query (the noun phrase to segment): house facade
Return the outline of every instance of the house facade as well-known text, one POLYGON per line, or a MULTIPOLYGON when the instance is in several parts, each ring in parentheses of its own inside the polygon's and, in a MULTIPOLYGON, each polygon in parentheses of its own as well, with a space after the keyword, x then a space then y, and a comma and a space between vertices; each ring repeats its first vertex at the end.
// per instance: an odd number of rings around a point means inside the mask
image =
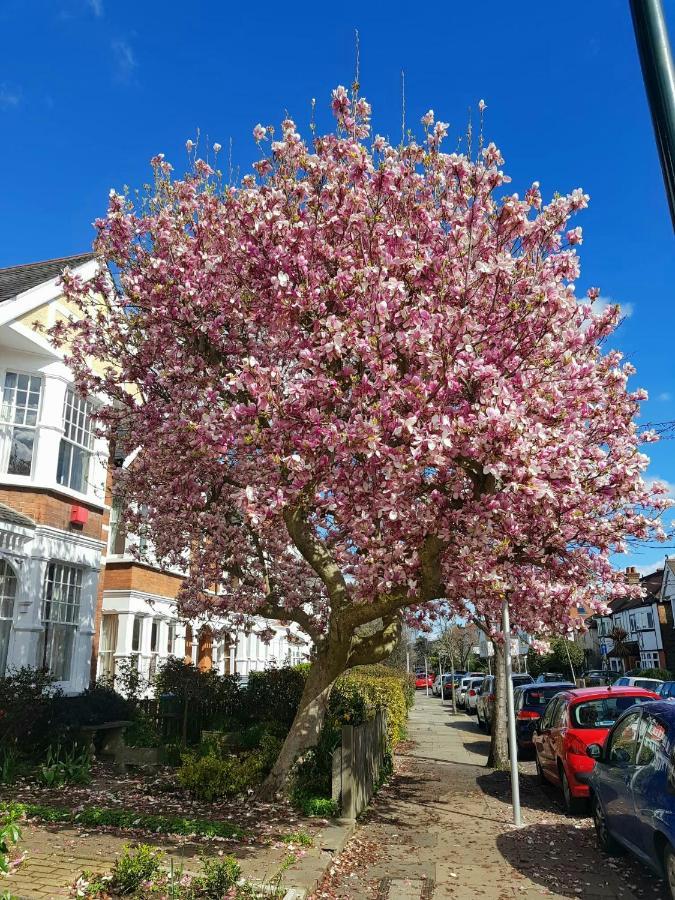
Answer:
POLYGON ((165 659, 175 656, 221 672, 247 673, 276 663, 280 665, 308 658, 309 642, 295 628, 255 619, 245 631, 229 630, 223 620, 183 623, 178 614, 176 597, 181 581, 180 573, 162 571, 148 555, 135 558, 132 537, 126 535, 112 500, 107 443, 95 436, 92 417, 97 398, 81 398, 74 389, 72 374, 64 363, 62 353, 51 345, 43 331, 62 318, 79 314, 63 297, 58 281, 66 265, 86 282, 96 276, 98 264, 92 254, 79 255, 0 270, 0 675, 23 666, 49 669, 65 693, 82 692, 95 677, 114 677, 121 658, 129 658, 149 680, 165 659), (275 635, 271 643, 263 643, 258 636, 269 624, 275 635))
POLYGON ((620 673, 637 668, 656 668, 673 669, 675 665, 675 632, 673 628, 673 600, 675 596, 675 576, 667 561, 665 567, 641 578, 634 567, 626 569, 626 578, 631 583, 639 583, 645 592, 643 598, 636 600, 620 598, 610 603, 611 614, 597 618, 597 629, 600 654, 611 671, 620 673))
POLYGON ((238 674, 245 680, 252 671, 264 670, 272 665, 293 665, 309 658, 310 643, 297 627, 255 617, 246 629, 233 628, 224 618, 204 616, 199 620, 184 621, 180 617, 176 599, 182 580, 180 573, 163 570, 154 559, 151 544, 140 544, 134 536, 126 533, 113 501, 103 585, 97 677, 115 681, 121 662, 128 660, 140 674, 147 693, 152 693, 152 678, 167 659, 174 657, 195 665, 203 671, 213 670, 220 674, 238 674), (275 634, 271 641, 263 642, 259 636, 266 628, 275 634))
POLYGON ((74 392, 72 375, 37 325, 45 327, 72 313, 62 296, 57 279, 67 264, 86 281, 96 273, 96 263, 90 253, 74 257, 0 270, 0 673, 23 666, 49 669, 65 692, 79 692, 89 684, 100 595, 100 574, 105 546, 106 509, 105 504, 106 445, 94 436, 91 417, 92 405, 74 392))

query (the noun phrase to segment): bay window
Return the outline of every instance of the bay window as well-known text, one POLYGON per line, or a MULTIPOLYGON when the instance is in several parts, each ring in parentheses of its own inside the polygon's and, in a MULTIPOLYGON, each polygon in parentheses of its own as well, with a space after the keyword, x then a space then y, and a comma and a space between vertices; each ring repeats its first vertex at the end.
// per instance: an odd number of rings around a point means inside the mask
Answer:
POLYGON ((102 617, 101 638, 99 650, 99 678, 106 680, 109 684, 114 684, 115 668, 115 654, 117 647, 118 625, 118 616, 115 614, 107 614, 102 617))
POLYGON ((23 374, 7 371, 5 375, 0 413, 0 469, 3 473, 29 477, 32 473, 38 420, 42 388, 42 379, 38 376, 23 374))
POLYGON ((43 629, 39 657, 41 666, 49 671, 56 679, 65 681, 70 678, 71 665, 79 619, 80 601, 82 581, 82 570, 76 567, 60 563, 53 562, 48 565, 43 599, 42 616, 43 629))
POLYGON ((13 618, 17 583, 17 579, 13 570, 5 560, 0 559, 0 677, 4 675, 7 661, 8 650, 13 618))
POLYGON ((71 388, 66 393, 63 419, 64 435, 60 442, 57 473, 57 483, 82 493, 88 493, 89 473, 94 438, 91 417, 91 405, 75 393, 71 388))

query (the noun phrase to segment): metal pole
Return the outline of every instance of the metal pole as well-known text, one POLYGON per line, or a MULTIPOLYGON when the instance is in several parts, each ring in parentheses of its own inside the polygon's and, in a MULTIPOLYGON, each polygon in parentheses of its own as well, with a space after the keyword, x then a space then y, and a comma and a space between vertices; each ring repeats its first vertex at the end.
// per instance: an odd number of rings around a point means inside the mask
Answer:
POLYGON ((455 676, 454 657, 454 653, 451 647, 451 688, 452 710, 453 715, 456 715, 457 710, 456 708, 455 685, 455 676))
POLYGON ((569 666, 572 674, 572 682, 576 683, 576 677, 574 667, 572 662, 567 639, 565 637, 565 647, 568 659, 569 666))
POLYGON ((502 607, 502 627, 505 645, 505 667, 507 702, 507 713, 512 799, 514 825, 522 826, 520 800, 515 715, 512 676, 510 619, 508 601, 505 596, 502 607))
POLYGON ((440 687, 441 705, 443 708, 444 702, 444 681, 443 677, 442 656, 439 651, 439 671, 440 687))
POLYGON ((428 675, 428 667, 426 654, 424 658, 425 664, 425 684, 426 694, 427 698, 429 696, 428 675))
POLYGON ((406 650, 406 670, 409 675, 410 671, 410 654, 409 650, 410 649, 406 650))
POLYGON ((664 13, 660 0, 629 0, 639 56, 657 144, 673 226, 675 227, 675 75, 664 13))

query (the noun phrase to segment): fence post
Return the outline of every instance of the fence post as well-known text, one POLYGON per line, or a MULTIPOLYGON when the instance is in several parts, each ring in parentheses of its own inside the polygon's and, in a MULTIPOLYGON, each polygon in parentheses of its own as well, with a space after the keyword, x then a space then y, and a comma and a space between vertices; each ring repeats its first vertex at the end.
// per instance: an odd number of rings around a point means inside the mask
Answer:
POLYGON ((351 820, 355 819, 357 814, 354 792, 355 785, 354 768, 354 742, 355 730, 353 726, 343 724, 342 732, 342 817, 351 820))

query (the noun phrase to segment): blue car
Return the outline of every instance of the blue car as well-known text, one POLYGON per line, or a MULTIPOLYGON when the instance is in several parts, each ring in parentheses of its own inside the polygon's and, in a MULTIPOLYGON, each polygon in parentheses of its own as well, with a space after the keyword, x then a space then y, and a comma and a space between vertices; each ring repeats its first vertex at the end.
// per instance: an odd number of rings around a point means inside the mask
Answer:
POLYGON ((514 705, 516 721, 516 736, 519 753, 532 752, 534 748, 532 740, 532 736, 538 723, 551 699, 559 692, 575 688, 573 683, 566 681, 551 682, 527 684, 517 687, 514 691, 514 705))
POLYGON ((658 700, 631 707, 617 721, 607 736, 604 746, 591 743, 586 752, 596 760, 595 767, 582 778, 589 786, 596 832, 600 848, 610 854, 628 849, 667 882, 671 897, 675 898, 675 702, 658 700))

